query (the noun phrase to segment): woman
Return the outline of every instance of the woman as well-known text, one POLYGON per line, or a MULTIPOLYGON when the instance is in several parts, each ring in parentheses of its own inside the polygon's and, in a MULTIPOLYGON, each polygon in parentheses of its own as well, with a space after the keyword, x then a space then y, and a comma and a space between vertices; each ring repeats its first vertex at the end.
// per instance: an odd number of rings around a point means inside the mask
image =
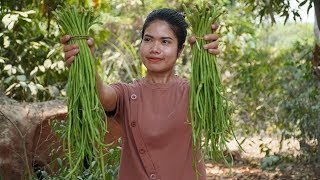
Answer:
MULTIPOLYGON (((174 74, 174 66, 183 49, 187 33, 187 24, 182 16, 179 12, 165 8, 151 12, 146 19, 142 31, 142 38, 139 51, 141 59, 147 69, 146 76, 129 84, 123 83, 119 83, 108 85, 104 85, 97 74, 97 84, 100 100, 109 117, 113 117, 121 126, 123 130, 122 145, 122 151, 119 175, 119 180, 138 180, 151 179, 174 180, 192 180, 196 179, 196 174, 193 168, 192 131, 191 126, 188 120, 189 104, 189 81, 174 74)), ((66 64, 71 66, 75 56, 79 51, 77 44, 67 45, 71 36, 64 36, 60 41, 65 44, 64 48, 66 64)), ((217 34, 210 34, 203 37, 209 42, 203 47, 214 55, 219 54, 218 47, 217 34)), ((206 176, 204 163, 199 152, 197 156, 198 163, 197 168, 200 174, 200 179, 206 179, 206 176)), ((93 40, 89 38, 88 43, 93 53, 94 49, 93 40)), ((189 39, 190 44, 195 42, 195 37, 189 39)), ((217 25, 212 25, 213 30, 218 29, 217 25)))

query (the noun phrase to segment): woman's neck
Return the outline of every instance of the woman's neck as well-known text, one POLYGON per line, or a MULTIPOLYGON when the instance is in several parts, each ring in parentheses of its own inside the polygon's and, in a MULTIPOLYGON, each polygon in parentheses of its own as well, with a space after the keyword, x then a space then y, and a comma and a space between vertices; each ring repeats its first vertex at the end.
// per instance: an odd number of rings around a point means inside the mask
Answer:
POLYGON ((165 84, 175 79, 176 78, 173 71, 172 71, 169 73, 156 73, 148 72, 148 70, 145 78, 147 82, 152 83, 156 83, 165 84))

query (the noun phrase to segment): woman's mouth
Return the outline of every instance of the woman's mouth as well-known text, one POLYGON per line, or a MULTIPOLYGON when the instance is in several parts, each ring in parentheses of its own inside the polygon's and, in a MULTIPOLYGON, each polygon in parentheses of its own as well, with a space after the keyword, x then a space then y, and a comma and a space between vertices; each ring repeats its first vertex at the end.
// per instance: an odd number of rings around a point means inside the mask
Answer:
POLYGON ((159 58, 153 57, 148 57, 150 58, 146 58, 151 62, 155 62, 153 63, 159 62, 163 59, 159 58))

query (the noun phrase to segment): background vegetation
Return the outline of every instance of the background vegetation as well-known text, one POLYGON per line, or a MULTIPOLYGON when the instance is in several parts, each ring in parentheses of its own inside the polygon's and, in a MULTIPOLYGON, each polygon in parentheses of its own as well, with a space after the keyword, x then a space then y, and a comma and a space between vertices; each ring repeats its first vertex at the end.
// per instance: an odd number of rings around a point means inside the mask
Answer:
MULTIPOLYGON (((319 77, 315 76, 312 69, 313 53, 316 41, 313 31, 313 24, 299 22, 299 16, 307 16, 280 3, 276 6, 255 3, 255 1, 236 1, 220 0, 219 2, 228 9, 228 13, 221 18, 220 27, 221 40, 219 60, 221 66, 224 82, 228 89, 229 96, 237 107, 233 118, 236 123, 236 134, 240 137, 246 137, 258 134, 264 136, 279 136, 283 139, 294 138, 298 140, 303 151, 302 157, 308 160, 316 162, 320 160, 319 142, 320 138, 320 82, 319 77), (296 18, 298 22, 287 21, 285 25, 281 23, 275 24, 276 15, 290 16, 296 18), (279 7, 279 9, 270 9, 270 7, 279 7)), ((52 15, 52 11, 63 2, 62 0, 52 1, 47 0, 35 1, 25 0, 11 1, 1 1, 0 18, 0 93, 22 102, 35 102, 66 98, 67 71, 63 61, 63 56, 59 39, 62 35, 52 15)), ((99 72, 106 83, 110 83, 120 81, 129 82, 144 75, 146 70, 142 65, 137 54, 140 38, 140 31, 144 18, 152 9, 162 7, 171 7, 182 10, 181 3, 192 3, 181 0, 169 2, 165 1, 115 0, 101 0, 83 1, 67 0, 71 3, 93 8, 100 16, 101 25, 95 25, 91 32, 97 47, 96 55, 99 72)), ((176 72, 182 76, 189 77, 190 71, 190 48, 187 47, 177 65, 176 72)), ((311 5, 312 1, 300 1, 300 5, 305 6, 311 5)), ((261 146, 261 150, 266 152, 266 157, 271 155, 266 147, 261 146)))

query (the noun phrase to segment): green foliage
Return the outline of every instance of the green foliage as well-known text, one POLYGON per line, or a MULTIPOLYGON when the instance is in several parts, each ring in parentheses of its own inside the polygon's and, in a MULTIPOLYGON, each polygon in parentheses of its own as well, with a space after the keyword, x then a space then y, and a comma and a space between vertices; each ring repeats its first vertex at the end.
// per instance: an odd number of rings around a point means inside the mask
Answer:
POLYGON ((51 31, 46 30, 47 25, 37 14, 38 12, 34 10, 20 11, 10 11, 9 9, 7 13, 0 17, 2 19, 0 38, 0 43, 3 48, 1 48, 0 67, 1 82, 6 95, 18 100, 25 101, 41 101, 50 99, 65 94, 63 90, 66 83, 66 73, 64 63, 62 60, 61 51, 58 36, 58 31, 57 27, 52 27, 51 31))
POLYGON ((260 23, 267 19, 271 19, 272 24, 277 22, 276 17, 280 16, 284 18, 284 23, 288 22, 289 17, 292 17, 294 21, 302 20, 301 19, 301 17, 299 8, 302 6, 308 6, 307 9, 308 13, 311 8, 312 8, 314 0, 297 0, 295 1, 299 4, 297 8, 293 8, 292 3, 291 1, 287 0, 276 0, 272 1, 268 0, 262 0, 258 2, 254 0, 242 0, 238 2, 240 2, 245 4, 245 11, 253 13, 256 17, 260 17, 259 18, 260 23))
POLYGON ((273 155, 269 156, 268 156, 262 159, 261 164, 262 171, 263 170, 274 170, 278 164, 279 164, 281 160, 279 156, 273 155))
MULTIPOLYGON (((34 175, 34 179, 50 179, 54 180, 65 179, 66 175, 71 171, 68 167, 66 157, 60 157, 58 151, 60 149, 64 149, 61 147, 58 149, 53 149, 51 153, 56 159, 48 165, 53 169, 56 168, 56 170, 50 174, 46 170, 42 169, 37 170, 34 175)), ((111 180, 116 180, 118 174, 120 163, 121 147, 114 145, 113 147, 109 147, 104 150, 105 156, 106 165, 105 166, 104 171, 106 175, 106 179, 111 180)), ((92 162, 87 162, 87 168, 78 174, 77 179, 103 179, 100 170, 97 166, 99 164, 94 161, 90 161, 92 162)), ((52 121, 52 128, 55 134, 62 140, 66 137, 67 121, 52 121)), ((116 144, 120 144, 120 142, 115 142, 116 144)))
POLYGON ((305 43, 296 42, 289 53, 284 54, 278 59, 285 59, 286 66, 283 69, 281 75, 283 78, 279 81, 280 85, 283 90, 283 101, 281 102, 279 111, 282 121, 283 135, 286 137, 295 137, 307 144, 310 140, 319 139, 320 135, 320 124, 319 120, 320 114, 320 94, 319 90, 320 86, 319 81, 312 73, 311 62, 311 51, 313 47, 305 43))
MULTIPOLYGON (((224 43, 222 47, 223 53, 220 57, 227 68, 225 70, 225 82, 229 87, 229 91, 233 100, 237 106, 235 115, 235 119, 238 123, 239 129, 236 133, 242 133, 251 134, 255 133, 268 134, 283 134, 285 138, 295 137, 299 139, 302 147, 306 144, 319 141, 320 136, 319 119, 320 115, 319 102, 319 80, 312 74, 311 65, 312 51, 314 40, 312 32, 312 26, 309 24, 293 24, 269 26, 256 26, 254 22, 250 16, 238 17, 239 13, 231 14, 221 29, 222 33, 224 34, 222 38, 224 43)), ((320 152, 318 147, 316 147, 317 143, 313 143, 311 147, 313 152, 320 152)), ((269 147, 260 146, 262 150, 269 147)))

